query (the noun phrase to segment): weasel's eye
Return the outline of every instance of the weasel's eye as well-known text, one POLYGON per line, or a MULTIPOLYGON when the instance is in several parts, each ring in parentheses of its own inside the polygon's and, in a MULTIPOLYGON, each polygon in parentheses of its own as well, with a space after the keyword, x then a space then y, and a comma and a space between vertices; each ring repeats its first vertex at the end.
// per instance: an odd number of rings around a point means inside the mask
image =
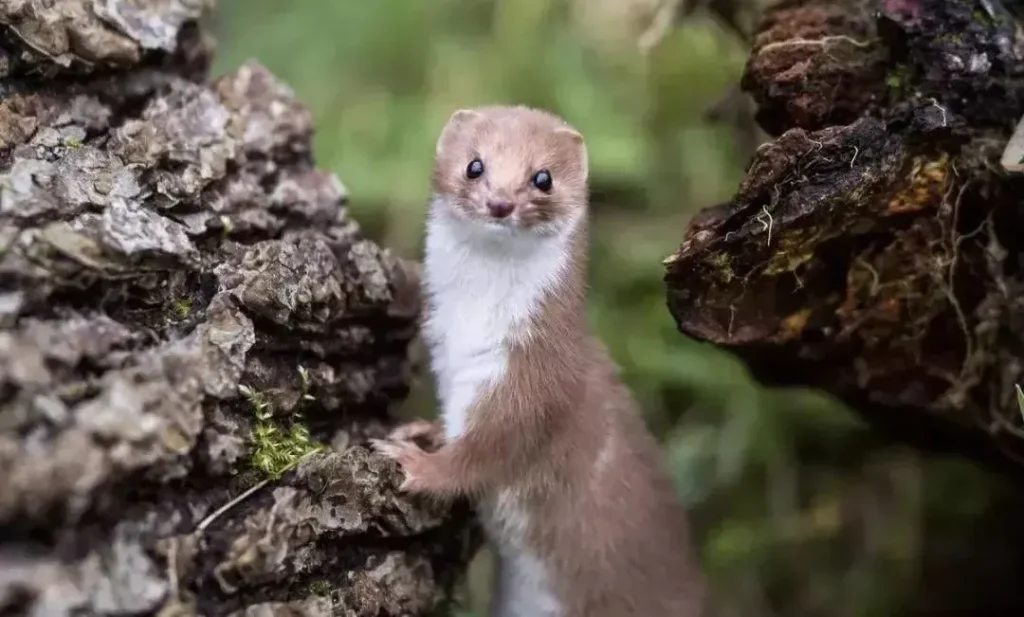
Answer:
POLYGON ((552 187, 552 179, 550 174, 545 168, 535 173, 532 179, 532 184, 540 190, 546 193, 551 191, 552 187))
POLYGON ((470 179, 475 179, 481 176, 484 170, 484 166, 482 162, 479 158, 474 158, 469 164, 466 170, 466 176, 470 179))

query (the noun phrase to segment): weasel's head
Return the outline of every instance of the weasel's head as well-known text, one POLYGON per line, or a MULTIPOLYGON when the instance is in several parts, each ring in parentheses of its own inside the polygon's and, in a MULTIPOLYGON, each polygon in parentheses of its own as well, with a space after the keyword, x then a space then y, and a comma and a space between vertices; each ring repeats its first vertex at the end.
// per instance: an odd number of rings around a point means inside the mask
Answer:
POLYGON ((588 159, 582 135, 560 118, 546 111, 524 107, 496 107, 456 110, 447 121, 437 142, 432 184, 436 208, 443 208, 449 214, 498 233, 519 232, 545 235, 558 233, 570 227, 581 218, 587 206, 588 159))

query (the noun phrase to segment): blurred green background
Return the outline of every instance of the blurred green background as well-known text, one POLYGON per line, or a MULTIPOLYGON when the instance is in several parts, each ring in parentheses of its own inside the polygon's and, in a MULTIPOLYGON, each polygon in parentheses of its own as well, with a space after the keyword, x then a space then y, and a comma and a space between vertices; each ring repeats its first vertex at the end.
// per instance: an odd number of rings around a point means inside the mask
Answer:
MULTIPOLYGON (((992 555, 974 530, 1007 490, 995 480, 963 463, 926 458, 878 439, 851 414, 823 396, 807 391, 764 390, 752 383, 741 366, 728 355, 680 336, 665 306, 661 261, 677 247, 689 217, 700 209, 730 198, 758 139, 746 122, 709 123, 704 113, 740 79, 747 51, 738 37, 699 9, 643 55, 635 42, 652 23, 665 0, 321 0, 221 0, 215 18, 219 44, 216 74, 255 58, 293 88, 315 116, 317 165, 336 172, 350 192, 351 211, 368 235, 407 258, 419 258, 434 139, 452 109, 497 101, 539 105, 563 115, 585 135, 590 153, 594 207, 590 318, 641 402, 652 430, 661 438, 682 498, 689 504, 704 566, 711 580, 719 616, 847 616, 951 614, 927 609, 936 583, 957 596, 954 573, 992 555)), ((488 558, 483 554, 460 589, 454 614, 482 615, 487 600, 488 558)), ((420 391, 411 403, 421 414, 433 401, 420 391)))

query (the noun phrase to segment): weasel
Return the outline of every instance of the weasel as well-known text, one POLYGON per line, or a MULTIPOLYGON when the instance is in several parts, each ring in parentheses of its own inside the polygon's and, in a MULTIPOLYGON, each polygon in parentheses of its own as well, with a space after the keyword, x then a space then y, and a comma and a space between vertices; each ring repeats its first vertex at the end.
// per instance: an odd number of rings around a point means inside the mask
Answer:
POLYGON ((547 111, 521 106, 493 106, 454 111, 437 140, 422 273, 426 308, 423 327, 442 410, 444 445, 428 453, 409 439, 418 430, 401 427, 387 440, 373 441, 374 448, 398 462, 404 471, 403 490, 441 497, 472 497, 499 561, 491 611, 492 617, 692 617, 703 614, 705 587, 690 546, 685 513, 660 458, 659 449, 604 347, 590 334, 585 314, 588 231, 588 154, 582 135, 561 118, 547 111))

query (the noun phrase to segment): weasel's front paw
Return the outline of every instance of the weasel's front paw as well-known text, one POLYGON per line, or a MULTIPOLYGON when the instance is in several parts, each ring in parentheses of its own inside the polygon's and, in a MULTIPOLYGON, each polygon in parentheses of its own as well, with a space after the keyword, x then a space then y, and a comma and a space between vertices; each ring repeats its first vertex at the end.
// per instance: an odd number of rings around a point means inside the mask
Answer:
POLYGON ((443 476, 438 469, 432 456, 410 441, 373 440, 371 444, 376 451, 400 464, 405 474, 405 478, 398 490, 405 492, 428 492, 437 489, 443 480, 443 476))

